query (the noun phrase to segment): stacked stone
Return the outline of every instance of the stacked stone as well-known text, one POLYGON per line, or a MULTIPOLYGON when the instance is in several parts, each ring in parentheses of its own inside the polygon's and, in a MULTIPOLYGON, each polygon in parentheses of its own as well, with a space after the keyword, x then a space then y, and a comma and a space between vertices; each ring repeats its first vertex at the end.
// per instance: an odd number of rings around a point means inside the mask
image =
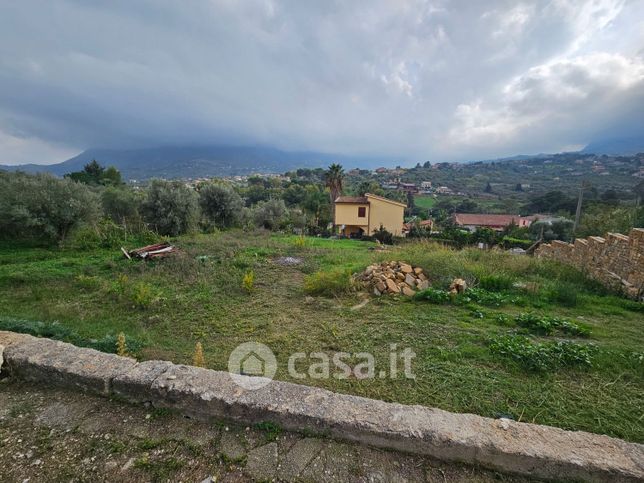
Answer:
POLYGON ((555 260, 571 265, 608 287, 619 290, 631 298, 640 299, 644 296, 644 228, 634 228, 628 236, 614 233, 609 233, 604 237, 591 236, 586 239, 577 239, 573 245, 559 241, 554 241, 550 244, 543 244, 535 252, 537 257, 555 260))
POLYGON ((379 296, 385 294, 402 294, 408 296, 414 295, 416 291, 423 290, 429 287, 429 281, 422 269, 403 262, 395 261, 390 261, 368 266, 365 271, 357 277, 373 294, 379 296))

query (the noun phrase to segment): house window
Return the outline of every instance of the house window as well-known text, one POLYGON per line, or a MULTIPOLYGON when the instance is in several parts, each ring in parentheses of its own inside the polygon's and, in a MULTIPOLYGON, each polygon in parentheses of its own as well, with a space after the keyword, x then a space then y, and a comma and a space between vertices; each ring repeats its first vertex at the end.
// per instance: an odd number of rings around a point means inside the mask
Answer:
POLYGON ((358 207, 358 216, 359 218, 363 218, 366 217, 366 207, 358 207))

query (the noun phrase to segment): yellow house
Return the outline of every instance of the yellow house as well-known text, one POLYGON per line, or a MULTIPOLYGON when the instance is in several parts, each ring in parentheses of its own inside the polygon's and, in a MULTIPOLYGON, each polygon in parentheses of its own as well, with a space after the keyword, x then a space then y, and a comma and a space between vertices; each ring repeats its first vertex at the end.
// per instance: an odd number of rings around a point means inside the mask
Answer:
POLYGON ((341 234, 348 236, 353 235, 371 235, 382 226, 391 233, 397 236, 402 236, 404 217, 405 204, 368 193, 361 197, 340 196, 335 201, 335 214, 334 223, 339 229, 341 234))

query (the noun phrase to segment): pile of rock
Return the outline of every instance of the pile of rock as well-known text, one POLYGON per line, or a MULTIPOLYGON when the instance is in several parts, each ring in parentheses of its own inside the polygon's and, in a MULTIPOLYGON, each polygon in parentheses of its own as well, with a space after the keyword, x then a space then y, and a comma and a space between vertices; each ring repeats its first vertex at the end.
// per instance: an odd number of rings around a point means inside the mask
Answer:
POLYGON ((404 262, 392 261, 368 266, 364 272, 358 275, 358 280, 364 283, 367 288, 375 295, 381 295, 386 293, 393 294, 397 294, 401 293, 407 296, 413 296, 418 290, 423 290, 429 287, 429 282, 421 267, 414 267, 404 262))

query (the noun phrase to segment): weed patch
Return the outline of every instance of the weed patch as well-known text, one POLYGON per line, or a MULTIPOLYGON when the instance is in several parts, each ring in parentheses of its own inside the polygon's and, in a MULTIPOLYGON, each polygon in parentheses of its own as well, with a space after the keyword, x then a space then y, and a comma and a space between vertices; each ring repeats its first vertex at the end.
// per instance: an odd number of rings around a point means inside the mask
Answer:
POLYGON ((490 349, 492 353, 512 360, 525 370, 537 372, 549 372, 564 367, 578 366, 585 367, 591 367, 593 357, 596 352, 596 346, 589 344, 581 344, 570 341, 544 342, 536 342, 526 337, 518 335, 505 335, 493 339, 490 344, 490 349))
POLYGON ((305 292, 312 295, 335 296, 345 294, 353 288, 352 275, 351 270, 341 269, 335 269, 326 271, 318 271, 305 277, 304 288, 305 292))
POLYGON ((590 335, 590 328, 582 326, 571 321, 557 317, 546 316, 529 313, 522 313, 516 316, 515 320, 519 326, 526 328, 534 333, 542 335, 551 335, 556 332, 569 335, 586 337, 590 335))

